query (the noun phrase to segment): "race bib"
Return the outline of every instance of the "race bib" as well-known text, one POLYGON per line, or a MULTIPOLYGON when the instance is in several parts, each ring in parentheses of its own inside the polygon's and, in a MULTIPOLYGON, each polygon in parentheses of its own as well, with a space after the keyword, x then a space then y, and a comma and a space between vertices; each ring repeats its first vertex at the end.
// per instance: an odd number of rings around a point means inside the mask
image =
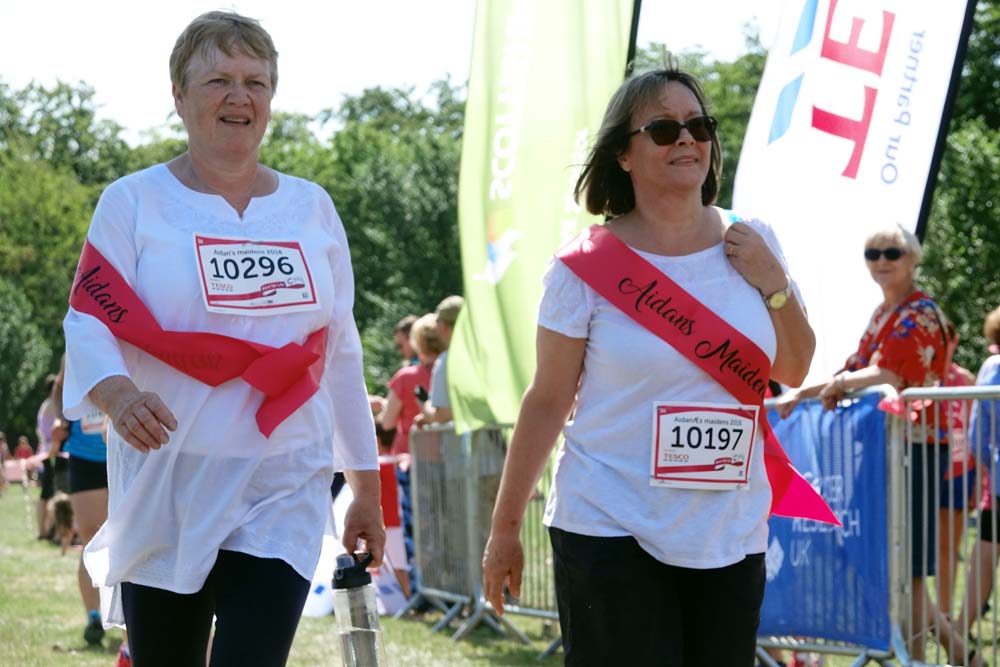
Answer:
POLYGON ((653 432, 650 485, 705 490, 729 490, 746 488, 750 479, 750 471, 758 414, 758 406, 687 403, 653 403, 653 432))
POLYGON ((93 408, 80 418, 80 428, 83 433, 89 435, 99 435, 103 434, 104 428, 105 414, 96 408, 93 408))
POLYGON ((319 308, 308 263, 299 243, 294 241, 253 241, 242 239, 208 237, 194 234, 195 250, 204 304, 209 312, 258 316, 266 316, 315 310, 319 308))

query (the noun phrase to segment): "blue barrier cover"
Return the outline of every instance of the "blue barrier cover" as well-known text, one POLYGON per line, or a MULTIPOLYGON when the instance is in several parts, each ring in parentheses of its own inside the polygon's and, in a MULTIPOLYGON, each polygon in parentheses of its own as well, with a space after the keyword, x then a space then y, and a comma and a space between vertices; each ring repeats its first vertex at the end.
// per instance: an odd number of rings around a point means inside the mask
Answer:
POLYGON ((808 520, 777 517, 771 518, 767 556, 767 582, 759 635, 796 636, 844 641, 875 649, 889 649, 890 638, 887 515, 888 478, 885 439, 885 414, 877 409, 879 396, 869 396, 848 407, 825 413, 817 402, 802 403, 785 421, 778 420, 773 410, 768 416, 792 462, 821 493, 843 524, 842 529, 808 520))

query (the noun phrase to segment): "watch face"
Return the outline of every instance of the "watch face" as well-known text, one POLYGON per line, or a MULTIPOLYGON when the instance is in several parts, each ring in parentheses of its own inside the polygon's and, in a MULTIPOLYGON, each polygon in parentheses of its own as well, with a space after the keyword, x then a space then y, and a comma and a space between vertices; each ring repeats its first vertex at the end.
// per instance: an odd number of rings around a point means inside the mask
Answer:
POLYGON ((772 309, 781 309, 786 303, 789 297, 782 291, 770 296, 767 301, 767 305, 772 309))

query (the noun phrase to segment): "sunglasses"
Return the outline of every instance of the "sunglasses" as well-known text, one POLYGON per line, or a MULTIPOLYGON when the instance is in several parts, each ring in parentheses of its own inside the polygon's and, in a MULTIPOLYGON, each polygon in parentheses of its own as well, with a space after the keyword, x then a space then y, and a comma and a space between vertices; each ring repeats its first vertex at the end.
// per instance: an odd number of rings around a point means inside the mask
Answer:
POLYGON ((698 116, 690 119, 683 123, 674 120, 664 119, 655 120, 640 128, 629 133, 629 137, 644 132, 648 133, 656 145, 662 146, 674 144, 678 140, 681 130, 686 128, 694 139, 699 142, 707 142, 712 140, 715 135, 717 124, 716 118, 709 116, 698 116))
POLYGON ((895 261, 901 258, 902 255, 905 254, 903 250, 897 247, 890 247, 883 249, 871 248, 865 249, 864 254, 865 259, 873 262, 878 261, 883 254, 888 261, 895 261))

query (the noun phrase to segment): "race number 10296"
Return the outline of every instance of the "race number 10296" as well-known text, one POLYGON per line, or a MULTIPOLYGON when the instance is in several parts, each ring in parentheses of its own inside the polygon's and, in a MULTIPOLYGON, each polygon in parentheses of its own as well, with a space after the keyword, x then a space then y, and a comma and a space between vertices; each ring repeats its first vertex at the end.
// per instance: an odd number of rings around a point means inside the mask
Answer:
POLYGON ((194 248, 205 307, 209 312, 223 314, 239 314, 245 316, 266 316, 302 312, 318 309, 319 305, 307 256, 298 240, 258 240, 211 237, 194 234, 194 248))
POLYGON ((276 259, 266 256, 258 257, 243 257, 238 259, 226 258, 221 260, 216 257, 212 257, 209 262, 213 269, 212 278, 219 279, 227 278, 231 280, 235 280, 241 277, 245 279, 271 277, 277 272, 284 275, 290 275, 295 271, 288 257, 282 256, 276 259))

